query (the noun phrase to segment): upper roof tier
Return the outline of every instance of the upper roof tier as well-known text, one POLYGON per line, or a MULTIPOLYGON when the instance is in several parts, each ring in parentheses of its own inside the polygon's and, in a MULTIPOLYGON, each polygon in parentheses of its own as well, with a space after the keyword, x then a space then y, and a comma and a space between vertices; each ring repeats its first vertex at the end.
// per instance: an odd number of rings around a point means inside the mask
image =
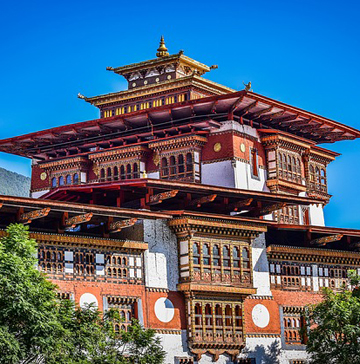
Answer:
POLYGON ((46 153, 64 151, 64 155, 73 149, 78 150, 77 154, 81 153, 82 148, 92 148, 98 146, 102 148, 143 143, 147 143, 151 140, 162 138, 165 131, 174 135, 184 133, 187 129, 199 131, 203 130, 207 132, 213 128, 218 127, 221 121, 234 120, 240 123, 248 124, 264 132, 264 129, 279 130, 301 137, 315 144, 324 143, 330 143, 342 140, 360 138, 360 131, 332 120, 251 92, 244 90, 223 95, 219 95, 141 110, 122 115, 70 124, 16 137, 0 140, 0 151, 27 157, 46 159, 46 153))
POLYGON ((200 77, 212 69, 216 69, 217 65, 208 66, 184 55, 183 51, 169 56, 163 37, 161 37, 160 46, 157 50, 156 54, 157 58, 141 62, 115 68, 107 66, 107 70, 123 76, 128 82, 128 90, 89 97, 78 94, 78 97, 101 109, 107 106, 130 101, 134 99, 143 98, 149 96, 160 95, 170 91, 196 89, 203 91, 206 96, 222 94, 236 91, 235 90, 200 77))

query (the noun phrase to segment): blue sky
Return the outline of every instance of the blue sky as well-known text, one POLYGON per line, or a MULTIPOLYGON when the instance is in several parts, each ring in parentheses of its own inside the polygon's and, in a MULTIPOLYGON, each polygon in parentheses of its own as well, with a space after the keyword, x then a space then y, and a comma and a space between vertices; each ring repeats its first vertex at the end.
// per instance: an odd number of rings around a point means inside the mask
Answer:
MULTIPOLYGON (((170 54, 183 49, 187 55, 209 65, 218 64, 220 69, 212 71, 208 78, 236 89, 243 89, 242 82, 252 80, 253 91, 360 129, 358 110, 360 95, 360 79, 359 62, 360 56, 359 3, 355 1, 232 1, 132 2, 63 1, 59 2, 40 1, 26 2, 20 0, 14 4, 2 1, 0 11, 0 139, 43 129, 98 117, 97 109, 76 98, 78 91, 87 96, 122 90, 126 85, 121 77, 105 70, 106 66, 117 66, 154 58, 160 35, 164 34, 170 54)), ((334 197, 325 209, 327 226, 360 228, 360 219, 356 212, 360 202, 358 191, 360 176, 360 141, 344 141, 323 146, 342 154, 328 167, 329 191, 334 197)), ((0 166, 30 176, 30 161, 0 153, 0 166)))

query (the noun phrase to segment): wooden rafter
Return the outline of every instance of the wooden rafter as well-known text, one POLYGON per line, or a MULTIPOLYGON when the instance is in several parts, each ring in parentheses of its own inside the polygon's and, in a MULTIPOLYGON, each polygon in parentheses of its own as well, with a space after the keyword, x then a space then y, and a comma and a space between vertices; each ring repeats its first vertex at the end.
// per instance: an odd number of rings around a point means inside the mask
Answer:
POLYGON ((47 208, 36 210, 31 211, 26 213, 22 213, 20 216, 19 221, 24 224, 30 224, 33 220, 45 217, 48 215, 51 209, 47 207, 47 208))
POLYGON ((65 226, 67 228, 73 228, 77 225, 81 224, 82 223, 88 222, 92 219, 93 215, 93 213, 92 212, 81 215, 79 215, 69 218, 65 219, 64 227, 65 226))
POLYGON ((132 219, 122 220, 110 223, 109 228, 109 232, 111 233, 115 233, 120 231, 125 228, 131 227, 132 226, 136 223, 138 219, 136 218, 130 218, 132 219))
POLYGON ((322 246, 324 246, 329 243, 341 240, 343 236, 343 234, 338 234, 334 235, 331 235, 324 237, 312 240, 310 242, 311 245, 322 246))
POLYGON ((258 118, 259 117, 264 114, 272 111, 273 107, 274 106, 270 106, 270 107, 264 109, 250 114, 249 116, 248 114, 248 119, 250 120, 254 120, 258 118))
POLYGON ((297 119, 299 115, 291 115, 281 118, 272 119, 271 122, 272 123, 278 123, 282 125, 282 123, 288 122, 292 122, 297 119))
POLYGON ((217 195, 218 194, 211 194, 213 195, 204 196, 200 198, 190 201, 189 206, 192 206, 201 207, 201 205, 212 202, 216 199, 217 195))
POLYGON ((264 115, 257 119, 259 120, 256 120, 260 122, 269 121, 273 119, 283 115, 285 113, 284 109, 283 111, 280 111, 270 115, 264 115))
POLYGON ((245 115, 252 109, 257 106, 258 102, 259 101, 254 101, 254 102, 250 104, 242 109, 240 111, 238 114, 239 117, 241 117, 245 115))
POLYGON ((149 203, 151 205, 153 205, 162 203, 163 200, 169 199, 174 197, 178 194, 179 190, 171 190, 169 191, 164 192, 154 195, 150 196, 149 203))
POLYGON ((243 100, 245 96, 244 94, 243 96, 239 97, 233 104, 230 108, 229 110, 229 114, 233 113, 241 103, 243 100))

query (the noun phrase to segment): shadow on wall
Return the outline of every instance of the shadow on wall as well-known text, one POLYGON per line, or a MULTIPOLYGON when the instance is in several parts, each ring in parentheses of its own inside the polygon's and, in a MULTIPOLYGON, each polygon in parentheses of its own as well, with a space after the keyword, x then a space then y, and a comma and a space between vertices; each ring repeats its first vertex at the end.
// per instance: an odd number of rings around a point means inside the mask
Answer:
POLYGON ((280 343, 278 342, 273 342, 272 344, 268 346, 258 345, 254 348, 254 350, 245 351, 246 349, 241 353, 246 354, 255 354, 256 358, 256 363, 259 364, 278 364, 280 363, 279 359, 280 355, 280 343))

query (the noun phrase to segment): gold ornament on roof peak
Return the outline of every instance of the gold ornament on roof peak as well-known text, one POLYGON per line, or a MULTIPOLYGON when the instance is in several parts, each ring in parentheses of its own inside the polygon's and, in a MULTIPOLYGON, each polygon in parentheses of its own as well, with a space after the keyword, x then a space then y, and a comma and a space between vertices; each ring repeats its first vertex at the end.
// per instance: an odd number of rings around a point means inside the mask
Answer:
POLYGON ((160 45, 158 49, 157 50, 156 56, 158 57, 162 57, 169 56, 168 50, 165 45, 164 38, 165 37, 161 36, 160 45))

